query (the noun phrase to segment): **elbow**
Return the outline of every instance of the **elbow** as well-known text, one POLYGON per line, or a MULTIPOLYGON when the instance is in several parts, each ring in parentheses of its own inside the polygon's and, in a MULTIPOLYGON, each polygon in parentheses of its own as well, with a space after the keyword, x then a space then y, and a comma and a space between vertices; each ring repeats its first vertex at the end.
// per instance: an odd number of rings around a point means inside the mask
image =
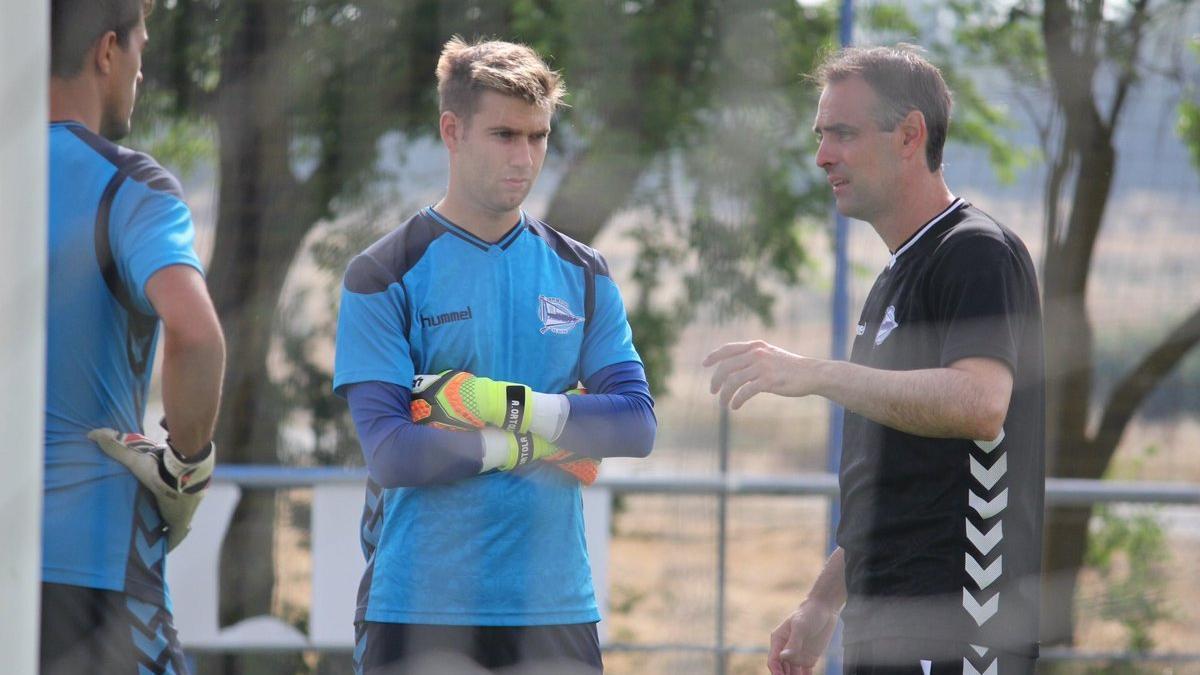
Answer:
POLYGON ((386 461, 387 453, 376 447, 365 453, 366 465, 369 477, 375 483, 385 489, 390 489, 408 487, 414 487, 420 484, 419 476, 403 462, 386 461))
POLYGON ((389 470, 388 468, 375 466, 369 463, 367 467, 369 476, 372 481, 384 489, 391 489, 412 486, 403 472, 394 470, 389 470))
POLYGON ((999 438, 1003 432, 1003 427, 1007 414, 1007 402, 1002 403, 993 402, 989 405, 983 406, 979 412, 975 415, 971 425, 971 440, 990 442, 999 438))
POLYGON ((641 459, 649 456, 653 449, 656 437, 657 427, 657 422, 653 415, 651 414, 647 424, 642 428, 630 445, 631 452, 630 456, 641 459))
POLYGON ((164 341, 166 348, 176 352, 199 353, 208 354, 223 364, 225 359, 226 351, 225 339, 220 324, 215 319, 208 321, 202 320, 183 322, 174 322, 170 324, 164 321, 164 341))

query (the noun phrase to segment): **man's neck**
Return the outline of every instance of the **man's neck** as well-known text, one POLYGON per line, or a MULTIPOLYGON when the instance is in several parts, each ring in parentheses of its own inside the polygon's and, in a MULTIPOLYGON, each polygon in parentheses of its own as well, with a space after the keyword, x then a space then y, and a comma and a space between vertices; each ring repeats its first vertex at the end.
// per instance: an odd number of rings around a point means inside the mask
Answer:
POLYGON ((891 252, 895 252, 922 227, 954 201, 954 196, 947 187, 940 172, 920 180, 905 189, 893 203, 897 205, 893 210, 871 220, 871 224, 891 252))
POLYGON ((437 212, 458 226, 484 241, 495 243, 511 230, 521 217, 519 208, 506 212, 496 212, 476 207, 466 200, 459 198, 448 192, 434 207, 437 212))
POLYGON ((84 77, 77 77, 69 80, 56 77, 51 77, 49 89, 49 121, 75 121, 80 123, 93 133, 99 133, 101 121, 101 108, 98 95, 91 82, 84 77))

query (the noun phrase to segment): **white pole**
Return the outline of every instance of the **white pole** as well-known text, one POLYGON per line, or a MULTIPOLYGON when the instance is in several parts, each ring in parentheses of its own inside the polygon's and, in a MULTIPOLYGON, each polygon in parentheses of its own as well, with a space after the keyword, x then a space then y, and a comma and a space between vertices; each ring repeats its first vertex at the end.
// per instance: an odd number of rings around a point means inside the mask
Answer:
POLYGON ((5 597, 0 603, 0 648, 5 673, 23 675, 36 673, 39 638, 45 327, 47 251, 47 153, 49 2, 0 0, 5 6, 0 27, 0 152, 0 343, 0 423, 4 439, 0 449, 4 468, 0 473, 0 586, 5 597))

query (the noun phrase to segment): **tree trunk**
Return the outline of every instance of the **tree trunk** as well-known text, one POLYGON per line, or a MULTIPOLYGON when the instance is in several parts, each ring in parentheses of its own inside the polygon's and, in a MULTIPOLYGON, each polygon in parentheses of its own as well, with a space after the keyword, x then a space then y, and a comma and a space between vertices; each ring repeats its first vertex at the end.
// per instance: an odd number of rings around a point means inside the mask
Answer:
MULTIPOLYGON (((219 133, 220 203, 209 285, 230 346, 217 439, 221 460, 230 463, 274 463, 277 459, 278 412, 266 373, 271 330, 284 278, 310 223, 289 166, 289 128, 284 111, 283 78, 278 69, 285 59, 288 6, 280 0, 253 0, 245 2, 224 47, 221 64, 222 92, 216 108, 219 133)), ((220 618, 222 625, 270 612, 275 580, 273 546, 275 500, 273 492, 246 492, 233 518, 222 552, 220 618)))
MULTIPOLYGON (((1098 63, 1087 36, 1094 26, 1080 26, 1067 1, 1047 0, 1042 23, 1048 69, 1065 126, 1061 153, 1074 159, 1068 163, 1073 194, 1062 232, 1046 249, 1044 289, 1047 415, 1047 474, 1061 477, 1100 478, 1110 457, 1096 457, 1087 429, 1094 369, 1092 329, 1086 305, 1086 292, 1092 254, 1110 194, 1116 154, 1112 144, 1112 128, 1103 123, 1098 112, 1092 80, 1098 63)), ((1074 636, 1074 599, 1078 574, 1086 549, 1090 507, 1049 508, 1046 519, 1043 558, 1045 582, 1042 597, 1041 639, 1044 644, 1071 644, 1074 636)), ((1047 199, 1055 195, 1060 184, 1048 191, 1047 199)), ((1047 204, 1047 209, 1057 209, 1057 204, 1047 204)))
POLYGON ((605 143, 605 147, 593 147, 580 152, 570 164, 547 209, 546 220, 550 225, 582 243, 591 244, 600 231, 607 225, 613 214, 627 203, 638 179, 649 162, 649 158, 634 151, 622 149, 632 147, 624 143, 605 143))

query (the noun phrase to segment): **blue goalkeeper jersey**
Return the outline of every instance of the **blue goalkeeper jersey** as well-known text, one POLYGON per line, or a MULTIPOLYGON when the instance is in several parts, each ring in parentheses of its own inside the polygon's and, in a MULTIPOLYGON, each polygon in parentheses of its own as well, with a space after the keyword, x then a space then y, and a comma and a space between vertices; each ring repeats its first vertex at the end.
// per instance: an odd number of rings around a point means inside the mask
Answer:
MULTIPOLYGON (((523 383, 540 392, 562 392, 608 365, 639 361, 619 293, 600 254, 526 215, 497 243, 484 242, 427 207, 351 261, 345 276, 338 324, 334 389, 339 393, 355 382, 381 381, 411 388, 413 375, 457 368, 496 379, 523 383)), ((368 564, 360 588, 356 620, 401 623, 508 626, 580 623, 599 621, 587 554, 579 483, 546 464, 536 462, 511 472, 495 473, 436 486, 385 489, 368 482, 361 537, 368 564)))
POLYGON ((115 145, 72 121, 50 124, 49 185, 49 256, 44 450, 43 581, 127 592, 139 599, 170 608, 163 577, 166 540, 153 498, 124 466, 109 457, 85 435, 98 426, 133 432, 141 429, 158 330, 158 319, 144 292, 147 280, 159 269, 178 264, 201 268, 193 249, 194 227, 177 180, 149 157, 115 145))

